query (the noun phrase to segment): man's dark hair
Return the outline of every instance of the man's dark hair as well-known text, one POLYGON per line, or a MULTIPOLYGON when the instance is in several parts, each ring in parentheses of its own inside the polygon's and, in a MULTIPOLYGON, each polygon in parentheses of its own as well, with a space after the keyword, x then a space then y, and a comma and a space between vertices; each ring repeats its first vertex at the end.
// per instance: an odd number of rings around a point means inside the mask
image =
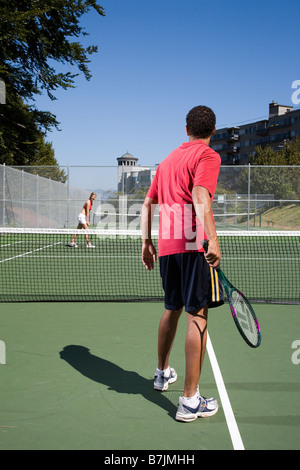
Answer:
POLYGON ((195 136, 193 137, 207 138, 211 136, 214 130, 216 123, 216 117, 213 111, 209 108, 205 106, 197 106, 190 110, 186 117, 186 124, 190 135, 195 136))

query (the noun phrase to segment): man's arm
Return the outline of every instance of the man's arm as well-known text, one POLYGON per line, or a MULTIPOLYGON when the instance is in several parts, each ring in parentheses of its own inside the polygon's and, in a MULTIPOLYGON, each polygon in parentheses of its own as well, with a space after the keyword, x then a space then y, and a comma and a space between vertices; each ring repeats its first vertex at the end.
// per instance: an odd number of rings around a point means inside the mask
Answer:
POLYGON ((154 268, 154 263, 157 259, 156 254, 156 250, 152 242, 151 236, 152 222, 153 218, 154 208, 157 203, 157 201, 148 197, 146 197, 142 207, 141 223, 142 235, 142 261, 147 270, 150 270, 154 268))
POLYGON ((219 265, 221 257, 220 249, 216 230, 213 218, 212 203, 210 195, 208 190, 201 186, 195 186, 192 191, 192 195, 194 207, 198 218, 207 236, 208 240, 208 250, 205 257, 210 266, 215 267, 219 265))

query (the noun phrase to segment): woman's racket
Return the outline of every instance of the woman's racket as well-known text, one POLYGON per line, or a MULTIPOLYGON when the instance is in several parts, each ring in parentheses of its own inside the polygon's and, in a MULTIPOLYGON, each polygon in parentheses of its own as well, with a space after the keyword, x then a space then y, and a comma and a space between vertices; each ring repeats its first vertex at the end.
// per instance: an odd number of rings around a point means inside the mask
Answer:
MULTIPOLYGON (((216 269, 220 278, 228 299, 230 310, 236 326, 240 334, 248 345, 253 348, 257 348, 261 342, 261 336, 259 324, 252 306, 248 300, 241 291, 234 287, 226 277, 219 265, 216 269)), ((204 239, 201 243, 206 253, 208 249, 208 241, 204 239)))

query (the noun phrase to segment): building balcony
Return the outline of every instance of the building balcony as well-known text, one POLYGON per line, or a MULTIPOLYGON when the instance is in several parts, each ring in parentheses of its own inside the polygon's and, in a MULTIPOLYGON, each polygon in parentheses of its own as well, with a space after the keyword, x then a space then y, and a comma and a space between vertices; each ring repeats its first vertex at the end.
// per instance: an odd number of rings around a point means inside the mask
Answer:
POLYGON ((258 127, 256 131, 257 135, 262 136, 266 136, 268 133, 268 127, 266 126, 260 126, 262 127, 258 127))
POLYGON ((235 142, 239 140, 239 134, 233 133, 234 134, 229 134, 227 137, 227 142, 235 142))
POLYGON ((226 138, 227 142, 234 142, 239 140, 239 127, 231 127, 227 129, 227 134, 226 138))
POLYGON ((238 153, 239 151, 239 147, 233 145, 233 146, 228 147, 227 151, 227 155, 233 155, 238 153))

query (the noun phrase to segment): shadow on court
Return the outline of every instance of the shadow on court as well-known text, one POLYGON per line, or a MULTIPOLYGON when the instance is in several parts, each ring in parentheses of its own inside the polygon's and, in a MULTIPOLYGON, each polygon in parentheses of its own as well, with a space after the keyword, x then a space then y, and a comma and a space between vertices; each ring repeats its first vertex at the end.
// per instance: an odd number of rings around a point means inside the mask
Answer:
POLYGON ((77 345, 67 345, 60 353, 60 357, 73 367, 76 370, 89 379, 107 386, 109 390, 113 390, 119 393, 130 394, 138 394, 142 396, 147 400, 162 408, 167 411, 169 415, 174 419, 177 408, 165 395, 158 391, 155 391, 153 387, 153 379, 147 379, 133 371, 126 370, 111 362, 103 358, 91 354, 89 349, 83 346, 77 345))

